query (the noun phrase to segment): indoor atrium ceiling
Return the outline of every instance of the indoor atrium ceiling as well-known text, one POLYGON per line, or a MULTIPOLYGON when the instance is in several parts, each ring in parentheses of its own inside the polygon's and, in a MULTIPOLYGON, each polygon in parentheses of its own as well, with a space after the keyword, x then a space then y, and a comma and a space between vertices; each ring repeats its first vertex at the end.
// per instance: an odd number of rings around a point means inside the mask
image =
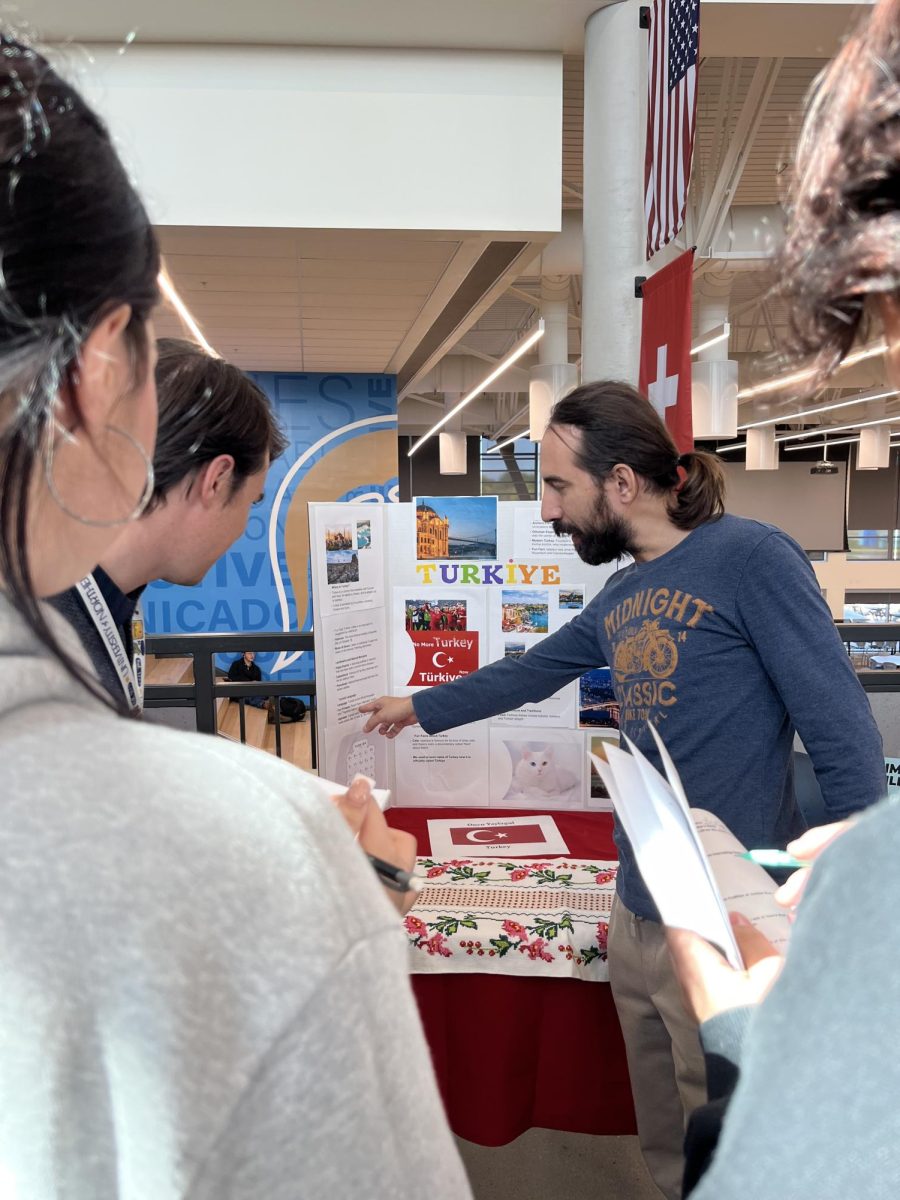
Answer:
MULTIPOLYGON (((166 227, 159 230, 169 272, 179 292, 216 350, 247 369, 396 372, 401 396, 401 429, 419 430, 423 419, 432 420, 440 395, 417 386, 446 355, 457 354, 483 363, 485 373, 506 354, 533 321, 539 305, 541 243, 489 233, 248 229, 166 227)), ((582 205, 583 27, 597 0, 459 0, 451 7, 433 0, 345 0, 334 6, 315 0, 257 0, 253 6, 222 5, 214 0, 89 0, 31 0, 28 14, 48 40, 123 41, 132 33, 142 42, 293 44, 543 50, 563 52, 563 151, 560 208, 576 220, 582 205)), ((691 194, 693 207, 778 204, 789 178, 792 144, 806 91, 855 11, 848 4, 745 4, 704 0, 696 153, 691 194)), ((731 355, 741 361, 742 380, 766 370, 784 307, 767 297, 771 282, 758 261, 744 260, 727 265, 737 270, 731 297, 731 355)), ((485 433, 506 423, 524 400, 520 374, 516 391, 495 394, 492 419, 480 405, 463 427, 485 433)), ((570 358, 580 357, 580 274, 570 281, 570 358)), ((183 328, 171 309, 159 313, 160 334, 179 334, 183 328)), ((721 270, 720 260, 706 261, 699 247, 699 270, 721 270)))
MULTIPOLYGON (((505 247, 485 235, 364 231, 181 229, 160 230, 168 267, 180 292, 216 350, 249 369, 387 371, 399 374, 401 390, 417 394, 415 368, 426 368, 446 353, 475 355, 484 359, 484 373, 517 342, 537 314, 540 290, 539 245, 505 247), (483 260, 493 246, 494 258, 488 267, 483 260)), ((824 60, 806 58, 777 60, 710 58, 702 61, 692 197, 697 205, 715 185, 725 152, 742 129, 748 148, 735 183, 734 204, 774 205, 782 198, 790 173, 792 145, 804 96, 824 60), (760 78, 765 88, 758 112, 748 113, 748 94, 759 100, 760 78)), ((759 263, 741 260, 733 284, 730 352, 745 364, 748 357, 766 365, 784 315, 783 304, 767 297, 772 280, 759 263)), ((562 208, 577 220, 582 197, 583 59, 570 54, 564 58, 562 208)), ((570 283, 570 356, 579 358, 581 278, 575 274, 570 283)), ((175 335, 181 326, 171 311, 160 314, 160 331, 175 335)), ((511 399, 497 405, 495 428, 508 418, 511 399)))

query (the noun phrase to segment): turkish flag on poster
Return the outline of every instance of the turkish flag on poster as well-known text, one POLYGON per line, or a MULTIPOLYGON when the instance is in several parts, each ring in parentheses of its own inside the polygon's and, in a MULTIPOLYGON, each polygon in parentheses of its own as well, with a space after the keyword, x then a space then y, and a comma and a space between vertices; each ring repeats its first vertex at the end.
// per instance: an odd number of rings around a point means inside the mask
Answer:
POLYGON ((472 673, 478 669, 478 633, 455 631, 407 631, 415 649, 415 665, 407 686, 424 687, 448 682, 472 673))
POLYGON ((451 828, 450 832, 452 845, 463 846, 474 844, 502 846, 546 841, 544 830, 539 823, 501 826, 475 826, 451 828))
POLYGON ((689 452, 693 447, 690 351, 692 335, 692 276, 694 251, 689 250, 645 281, 641 289, 643 301, 639 389, 648 398, 665 422, 681 453, 689 452))

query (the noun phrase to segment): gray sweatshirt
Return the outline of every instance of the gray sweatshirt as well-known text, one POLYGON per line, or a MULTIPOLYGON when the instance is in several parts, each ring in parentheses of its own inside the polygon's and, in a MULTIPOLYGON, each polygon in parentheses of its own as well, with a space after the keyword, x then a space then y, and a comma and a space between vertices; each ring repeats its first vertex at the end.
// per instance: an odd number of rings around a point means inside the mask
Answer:
POLYGON ((0 596, 0 1193, 30 1200, 265 1200, 404 1197, 420 1193, 461 1200, 471 1195, 442 1111, 406 972, 405 943, 397 917, 343 823, 309 776, 265 754, 210 737, 181 734, 110 715, 49 659, 0 596))
POLYGON ((799 911, 783 971, 766 999, 752 1015, 741 1046, 736 1024, 720 1017, 700 1027, 706 1052, 740 1064, 740 1078, 729 1105, 712 1165, 691 1195, 691 1200, 894 1200, 900 1192, 900 932, 896 909, 900 896, 900 801, 891 798, 864 815, 858 824, 827 849, 815 866, 799 911))

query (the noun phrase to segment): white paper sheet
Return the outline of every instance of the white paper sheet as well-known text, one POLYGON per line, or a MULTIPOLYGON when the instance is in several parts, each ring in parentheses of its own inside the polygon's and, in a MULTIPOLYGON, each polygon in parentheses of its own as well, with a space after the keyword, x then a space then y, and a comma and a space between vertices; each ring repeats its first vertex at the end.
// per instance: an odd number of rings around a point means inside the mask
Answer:
POLYGON ((790 929, 787 916, 771 898, 776 885, 763 869, 741 857, 744 849, 719 819, 704 811, 688 809, 685 793, 675 768, 655 729, 651 728, 667 772, 665 780, 627 738, 631 754, 612 746, 606 747, 607 761, 592 755, 592 761, 605 782, 617 814, 630 841, 640 872, 666 925, 693 930, 721 949, 732 966, 739 969, 743 966, 727 911, 741 911, 777 945, 784 945, 790 929))
POLYGON ((315 504, 310 506, 311 543, 310 550, 322 583, 318 619, 340 613, 384 606, 384 517, 382 505, 315 504))

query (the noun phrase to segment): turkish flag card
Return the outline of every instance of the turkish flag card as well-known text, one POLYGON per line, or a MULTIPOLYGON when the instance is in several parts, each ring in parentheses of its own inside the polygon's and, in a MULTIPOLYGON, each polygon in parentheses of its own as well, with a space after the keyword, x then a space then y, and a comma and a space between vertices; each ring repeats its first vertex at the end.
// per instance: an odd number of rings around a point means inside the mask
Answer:
POLYGON ((477 671, 479 667, 478 632, 459 631, 455 632, 437 630, 433 632, 409 631, 408 635, 415 648, 415 665, 406 686, 418 688, 449 682, 477 671))
POLYGON ((510 858, 568 854, 568 849, 551 815, 530 815, 526 817, 509 817, 474 819, 450 819, 428 820, 428 827, 432 857, 436 859, 458 859, 475 857, 510 858))

